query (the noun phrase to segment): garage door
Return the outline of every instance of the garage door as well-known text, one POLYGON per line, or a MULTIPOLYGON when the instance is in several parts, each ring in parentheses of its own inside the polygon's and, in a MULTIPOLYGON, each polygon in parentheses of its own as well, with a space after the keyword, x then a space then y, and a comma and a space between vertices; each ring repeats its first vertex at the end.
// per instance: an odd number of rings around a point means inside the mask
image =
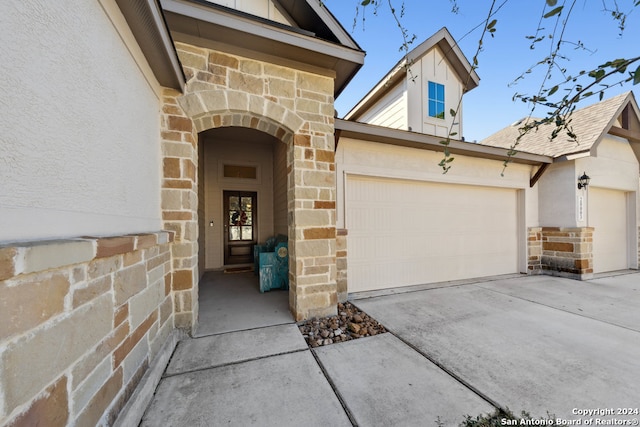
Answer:
POLYGON ((350 177, 347 184, 346 199, 346 221, 348 232, 348 274, 349 292, 355 292, 518 272, 517 190, 474 186, 359 177, 350 177))
POLYGON ((594 227, 593 246, 593 265, 595 273, 619 270, 628 268, 627 217, 626 192, 613 190, 589 187, 588 200, 589 206, 588 217, 590 226, 594 227))

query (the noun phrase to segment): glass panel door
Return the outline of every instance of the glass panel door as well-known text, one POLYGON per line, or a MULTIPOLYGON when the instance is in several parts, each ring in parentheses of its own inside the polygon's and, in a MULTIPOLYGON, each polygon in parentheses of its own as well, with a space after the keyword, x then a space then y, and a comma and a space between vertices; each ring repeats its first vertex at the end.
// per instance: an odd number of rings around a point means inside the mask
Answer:
POLYGON ((255 236, 256 216, 256 207, 257 193, 252 192, 224 191, 223 195, 224 199, 225 219, 225 264, 232 264, 251 263, 253 254, 253 246, 256 242, 255 236))

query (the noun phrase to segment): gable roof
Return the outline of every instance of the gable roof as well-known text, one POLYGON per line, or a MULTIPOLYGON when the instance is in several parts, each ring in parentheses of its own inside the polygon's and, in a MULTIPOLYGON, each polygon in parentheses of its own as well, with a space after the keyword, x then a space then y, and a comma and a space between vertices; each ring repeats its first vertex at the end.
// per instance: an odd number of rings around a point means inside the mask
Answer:
POLYGON ((480 78, 462 52, 457 43, 446 27, 444 27, 412 50, 406 55, 374 86, 372 90, 349 111, 345 116, 345 120, 357 120, 374 104, 407 75, 407 68, 436 46, 440 48, 444 55, 463 82, 466 80, 465 92, 472 90, 479 85, 480 78), (468 79, 464 78, 467 76, 471 77, 468 79))
POLYGON ((167 23, 175 40, 228 52, 283 61, 287 63, 295 62, 313 68, 320 68, 334 71, 336 76, 334 95, 338 95, 363 65, 365 54, 342 26, 319 0, 274 0, 295 22, 296 26, 290 26, 204 0, 162 0, 162 5, 167 23))
MULTIPOLYGON (((551 136, 556 127, 553 123, 540 125, 537 129, 532 130, 522 138, 516 149, 518 151, 548 156, 555 158, 572 154, 589 152, 607 133, 616 134, 617 129, 626 130, 631 133, 637 133, 639 111, 633 92, 627 92, 575 111, 571 116, 571 121, 570 125, 577 138, 573 140, 562 132, 552 141, 551 136), (616 122, 622 116, 627 116, 626 123, 623 118, 621 127, 615 126, 616 122), (635 121, 629 122, 629 117, 635 117, 635 121)), ((519 129, 524 125, 524 119, 497 132, 481 141, 480 144, 496 147, 507 148, 512 147, 520 133, 519 129)), ((530 118, 531 122, 540 119, 530 118)))

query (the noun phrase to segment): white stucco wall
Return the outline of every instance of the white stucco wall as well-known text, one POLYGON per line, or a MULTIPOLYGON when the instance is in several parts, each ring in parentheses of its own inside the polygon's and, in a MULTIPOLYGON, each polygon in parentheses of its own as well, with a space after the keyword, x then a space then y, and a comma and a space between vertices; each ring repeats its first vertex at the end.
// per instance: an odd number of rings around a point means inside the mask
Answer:
POLYGON ((627 140, 607 134, 599 144, 592 149, 593 157, 588 157, 576 159, 576 171, 582 173, 586 171, 587 175, 591 177, 591 184, 598 187, 629 191, 636 191, 638 187, 638 161, 634 153, 627 140))
POLYGON ((63 0, 52 2, 28 2, 21 0, 0 1, 0 34, 1 80, 0 119, 3 123, 0 138, 0 242, 92 235, 105 235, 155 231, 161 228, 160 199, 161 163, 160 159, 159 100, 156 92, 157 82, 150 82, 139 66, 142 57, 135 58, 105 11, 97 1, 82 2, 63 0))
POLYGON ((618 190, 632 193, 638 191, 638 161, 633 151, 626 140, 607 134, 599 144, 592 149, 591 156, 584 156, 571 161, 561 162, 551 165, 539 181, 540 226, 577 227, 590 226, 586 213, 581 220, 579 216, 578 208, 580 196, 583 198, 583 209, 587 209, 589 193, 586 189, 578 190, 577 185, 578 177, 586 172, 591 179, 590 186, 595 187, 618 190))
POLYGON ((550 165, 549 167, 539 180, 537 185, 539 193, 539 225, 545 227, 574 227, 578 226, 576 214, 577 180, 575 165, 575 161, 568 161, 550 165))

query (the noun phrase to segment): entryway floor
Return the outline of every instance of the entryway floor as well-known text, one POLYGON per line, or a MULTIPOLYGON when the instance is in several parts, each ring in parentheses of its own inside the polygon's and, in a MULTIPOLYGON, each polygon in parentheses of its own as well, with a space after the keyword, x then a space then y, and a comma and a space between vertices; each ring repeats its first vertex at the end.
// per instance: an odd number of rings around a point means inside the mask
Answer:
POLYGON ((199 284, 199 325, 196 331, 195 337, 200 337, 228 332, 246 330, 295 322, 289 310, 288 303, 288 291, 282 290, 273 290, 261 294, 259 290, 259 278, 252 272, 228 273, 221 271, 211 271, 205 273, 199 284))

